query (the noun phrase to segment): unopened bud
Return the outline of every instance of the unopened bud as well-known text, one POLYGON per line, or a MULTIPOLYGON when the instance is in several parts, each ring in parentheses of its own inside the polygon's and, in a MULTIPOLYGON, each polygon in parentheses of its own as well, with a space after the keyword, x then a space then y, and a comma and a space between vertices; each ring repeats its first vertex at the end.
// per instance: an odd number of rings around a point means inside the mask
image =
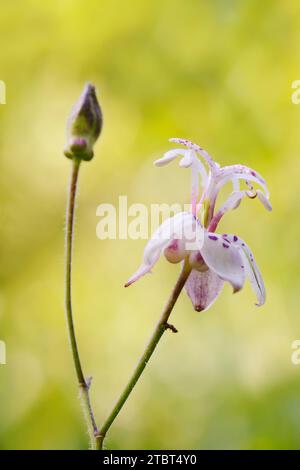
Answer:
POLYGON ((94 85, 88 83, 85 87, 79 99, 72 110, 67 125, 67 144, 63 154, 69 158, 79 158, 87 161, 93 159, 93 147, 101 131, 103 122, 101 109, 98 102, 94 85))

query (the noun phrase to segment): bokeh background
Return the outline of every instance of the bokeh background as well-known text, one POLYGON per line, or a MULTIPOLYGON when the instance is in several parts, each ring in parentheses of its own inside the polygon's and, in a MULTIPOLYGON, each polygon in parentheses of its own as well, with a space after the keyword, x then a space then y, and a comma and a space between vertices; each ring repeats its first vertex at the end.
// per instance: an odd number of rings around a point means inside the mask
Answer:
POLYGON ((105 122, 94 160, 81 167, 74 259, 74 310, 80 350, 86 375, 93 375, 92 399, 99 424, 104 419, 128 378, 150 334, 180 269, 161 260, 152 274, 126 291, 122 284, 140 263, 145 241, 96 239, 96 207, 103 202, 117 204, 119 195, 128 195, 129 203, 188 202, 188 175, 175 164, 159 171, 151 162, 171 147, 166 140, 174 135, 189 138, 204 146, 221 164, 243 163, 257 169, 268 180, 274 211, 268 214, 258 201, 245 201, 222 222, 222 228, 245 238, 254 252, 267 284, 267 305, 256 309, 250 286, 233 296, 228 284, 210 312, 196 313, 183 293, 171 318, 180 333, 165 335, 143 377, 110 432, 106 444, 111 449, 267 449, 300 448, 300 366, 291 364, 291 343, 300 337, 299 293, 300 271, 299 173, 300 169, 300 107, 291 103, 292 81, 299 79, 300 3, 294 0, 229 0, 128 0, 44 0, 0 0, 0 78, 7 84, 7 104, 0 106, 1 203, 0 244, 1 248, 0 337, 7 345, 7 365, 0 365, 0 448, 5 449, 84 449, 88 445, 77 395, 77 389, 67 338, 63 304, 64 218, 70 163, 62 154, 66 118, 85 81, 90 80, 97 85, 105 122))

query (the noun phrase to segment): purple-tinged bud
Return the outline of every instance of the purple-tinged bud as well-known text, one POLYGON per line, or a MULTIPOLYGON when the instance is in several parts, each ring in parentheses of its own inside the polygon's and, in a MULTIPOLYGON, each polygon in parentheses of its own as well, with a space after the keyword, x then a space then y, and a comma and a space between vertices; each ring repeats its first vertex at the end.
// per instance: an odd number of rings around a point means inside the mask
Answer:
POLYGON ((186 255, 185 244, 184 240, 174 238, 168 245, 164 250, 164 254, 166 258, 169 262, 174 264, 178 263, 184 259, 186 255))
POLYGON ((189 257, 189 262, 191 267, 196 270, 200 272, 204 272, 208 270, 208 266, 206 265, 204 260, 200 252, 201 251, 192 251, 189 257))
POLYGON ((67 144, 64 153, 69 159, 76 158, 88 161, 93 158, 93 147, 101 132, 103 121, 101 109, 97 99, 95 87, 91 84, 87 83, 79 99, 73 108, 69 117, 66 130, 67 144))

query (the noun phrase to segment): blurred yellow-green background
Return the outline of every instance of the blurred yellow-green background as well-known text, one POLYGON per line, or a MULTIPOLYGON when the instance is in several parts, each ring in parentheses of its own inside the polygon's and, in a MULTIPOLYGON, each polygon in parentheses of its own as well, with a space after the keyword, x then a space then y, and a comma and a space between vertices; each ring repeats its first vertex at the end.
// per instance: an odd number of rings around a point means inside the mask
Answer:
POLYGON ((205 147, 221 164, 243 163, 260 171, 268 181, 274 211, 268 214, 257 201, 246 201, 222 221, 222 230, 240 234, 252 248, 264 276, 268 296, 266 305, 256 309, 254 295, 248 285, 234 297, 228 284, 213 307, 207 313, 195 313, 186 294, 182 295, 171 318, 180 333, 166 334, 137 387, 110 432, 105 446, 114 449, 261 449, 300 448, 300 366, 291 364, 292 342, 300 337, 299 289, 300 271, 299 173, 300 169, 300 107, 291 103, 292 82, 300 78, 299 27, 300 4, 295 0, 206 0, 84 0, 0 0, 0 79, 7 83, 7 105, 0 105, 0 210, 1 270, 0 305, 0 339, 7 343, 7 365, 0 365, 0 449, 84 449, 88 445, 79 405, 74 370, 68 345, 63 305, 64 243, 64 217, 70 162, 63 155, 65 121, 86 80, 96 83, 104 115, 104 127, 94 160, 83 165, 80 178, 74 258, 74 310, 80 350, 86 375, 93 375, 92 398, 98 423, 104 419, 128 378, 154 326, 180 268, 161 260, 152 274, 125 291, 124 281, 138 267, 145 242, 141 240, 99 240, 96 236, 96 208, 101 202, 117 203, 119 195, 128 195, 129 203, 188 202, 188 175, 175 164, 159 171, 151 162, 171 147, 166 140, 173 136, 187 137, 205 147))

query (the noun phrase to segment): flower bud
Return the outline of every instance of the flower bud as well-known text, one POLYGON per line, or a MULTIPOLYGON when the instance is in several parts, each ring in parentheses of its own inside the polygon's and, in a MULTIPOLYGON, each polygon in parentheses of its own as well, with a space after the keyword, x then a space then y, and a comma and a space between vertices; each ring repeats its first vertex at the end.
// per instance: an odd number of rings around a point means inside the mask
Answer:
POLYGON ((72 159, 74 157, 88 161, 93 158, 93 147, 101 131, 103 122, 101 109, 98 102, 94 85, 87 83, 79 99, 72 110, 67 124, 67 128, 66 132, 67 136, 67 144, 64 152, 65 156, 72 159))
POLYGON ((204 272, 208 270, 208 266, 206 265, 204 260, 200 252, 201 251, 192 251, 189 257, 189 262, 191 267, 196 270, 200 272, 204 272))
POLYGON ((166 258, 169 262, 174 264, 178 263, 184 259, 187 253, 185 249, 185 244, 184 240, 174 238, 168 245, 164 250, 164 254, 166 258))

